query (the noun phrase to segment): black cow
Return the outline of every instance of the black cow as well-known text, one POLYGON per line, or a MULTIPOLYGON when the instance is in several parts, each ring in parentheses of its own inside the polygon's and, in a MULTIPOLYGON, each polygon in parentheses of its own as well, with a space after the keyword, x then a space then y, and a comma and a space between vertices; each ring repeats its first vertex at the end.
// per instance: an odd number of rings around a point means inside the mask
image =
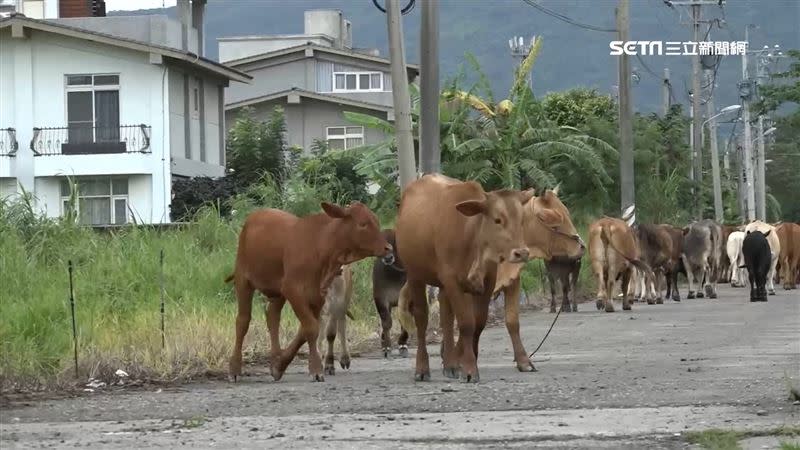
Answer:
MULTIPOLYGON (((405 270, 394 249, 390 254, 382 258, 374 258, 372 275, 373 297, 377 311, 380 317, 382 329, 381 339, 384 356, 387 357, 391 351, 391 339, 390 334, 392 326, 391 308, 397 308, 400 290, 407 280, 405 270)), ((401 331, 398 341, 398 351, 401 356, 405 357, 409 354, 407 345, 409 334, 401 325, 401 331)), ((385 229, 381 231, 389 243, 396 249, 395 234, 393 229, 385 229)))
POLYGON ((550 312, 555 314, 556 310, 556 281, 560 282, 563 294, 561 310, 564 312, 578 312, 578 306, 575 297, 575 289, 581 266, 581 258, 554 257, 549 260, 545 260, 545 265, 550 286, 551 295, 550 312), (573 292, 573 298, 571 304, 569 298, 569 293, 571 289, 573 292))
POLYGON ((772 260, 771 251, 767 238, 771 232, 771 230, 764 234, 759 231, 748 231, 743 241, 742 250, 751 288, 750 297, 751 302, 761 301, 766 302, 767 298, 766 283, 772 260))

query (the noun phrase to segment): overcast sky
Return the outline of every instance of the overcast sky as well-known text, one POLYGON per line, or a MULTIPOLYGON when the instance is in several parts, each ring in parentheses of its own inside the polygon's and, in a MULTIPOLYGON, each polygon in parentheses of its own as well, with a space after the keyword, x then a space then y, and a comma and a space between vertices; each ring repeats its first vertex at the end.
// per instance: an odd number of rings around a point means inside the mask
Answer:
POLYGON ((107 11, 122 10, 131 10, 155 8, 159 8, 163 5, 167 7, 173 6, 176 4, 176 0, 105 0, 107 11))

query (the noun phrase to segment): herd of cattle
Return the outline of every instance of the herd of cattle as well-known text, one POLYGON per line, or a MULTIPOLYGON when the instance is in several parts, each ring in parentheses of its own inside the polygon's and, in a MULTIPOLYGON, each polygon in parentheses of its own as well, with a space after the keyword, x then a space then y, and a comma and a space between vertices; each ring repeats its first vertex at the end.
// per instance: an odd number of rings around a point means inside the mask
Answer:
MULTIPOLYGON (((351 363, 345 336, 347 313, 353 289, 351 264, 373 257, 373 296, 382 327, 381 339, 385 357, 391 352, 392 308, 397 307, 401 330, 398 342, 398 354, 407 357, 409 333, 416 333, 415 381, 431 379, 426 340, 430 305, 437 296, 442 334, 441 354, 444 376, 471 382, 479 381, 477 361, 480 336, 486 325, 491 300, 503 294, 506 326, 512 343, 515 363, 519 371, 535 371, 519 335, 520 274, 527 260, 544 259, 551 283, 551 312, 555 312, 555 282, 561 282, 563 293, 561 312, 577 311, 577 302, 569 300, 569 291, 574 290, 586 248, 555 188, 535 195, 533 191, 501 190, 486 192, 478 182, 457 180, 436 174, 423 176, 407 186, 402 195, 394 229, 381 229, 374 213, 358 201, 347 207, 322 202, 323 212, 301 218, 277 209, 258 210, 249 215, 240 234, 235 269, 225 282, 233 280, 238 304, 235 345, 228 369, 233 380, 242 374, 242 343, 250 325, 253 293, 260 291, 267 299, 267 322, 270 338, 272 378, 279 381, 302 345, 308 344, 308 370, 313 381, 324 381, 324 374, 334 375, 334 340, 340 335, 340 365, 347 369, 351 363), (294 339, 282 350, 279 337, 280 314, 287 300, 301 324, 294 339), (325 337, 328 343, 324 364, 318 348, 325 337), (324 335, 320 334, 322 318, 328 318, 324 335), (458 328, 458 341, 454 336, 454 321, 458 328), (428 295, 432 286, 439 295, 428 295)), ((626 220, 604 217, 589 225, 588 252, 598 285, 596 308, 614 312, 615 289, 619 281, 623 309, 629 310, 633 299, 663 304, 662 290, 666 287, 666 297, 680 302, 677 282, 679 273, 685 274, 689 284, 688 298, 717 296, 716 283, 729 280, 733 286, 743 286, 745 269, 751 286, 750 301, 767 301, 766 283, 772 295, 778 266, 786 289, 794 288, 800 276, 800 225, 786 222, 775 226, 758 221, 732 228, 705 219, 680 228, 669 225, 630 225, 626 220)))

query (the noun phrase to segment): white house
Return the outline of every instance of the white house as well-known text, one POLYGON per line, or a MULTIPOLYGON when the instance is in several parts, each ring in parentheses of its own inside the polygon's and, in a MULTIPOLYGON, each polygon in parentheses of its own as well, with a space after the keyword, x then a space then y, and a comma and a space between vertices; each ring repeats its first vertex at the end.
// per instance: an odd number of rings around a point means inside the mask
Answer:
POLYGON ((69 190, 66 176, 74 177, 79 186, 78 214, 82 223, 98 225, 131 223, 169 223, 172 181, 176 177, 224 175, 224 90, 231 81, 249 83, 251 76, 202 57, 202 25, 205 0, 179 0, 181 23, 162 16, 35 19, 16 13, 0 20, 0 196, 14 195, 23 189, 35 195, 37 207, 51 217, 62 215, 69 190))

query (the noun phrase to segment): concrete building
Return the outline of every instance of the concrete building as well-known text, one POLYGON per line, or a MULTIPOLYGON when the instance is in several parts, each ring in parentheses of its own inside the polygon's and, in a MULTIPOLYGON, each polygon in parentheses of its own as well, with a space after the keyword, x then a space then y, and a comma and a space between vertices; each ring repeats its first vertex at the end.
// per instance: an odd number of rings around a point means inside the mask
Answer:
POLYGON ((79 15, 86 12, 104 14, 104 8, 92 9, 97 0, 43 0, 35 7, 30 6, 31 0, 18 0, 15 8, 44 13, 44 18, 34 19, 15 12, 0 21, 0 197, 27 191, 34 194, 37 208, 51 218, 63 214, 71 189, 66 177, 74 177, 79 187, 78 213, 81 223, 97 225, 136 223, 166 223, 170 221, 171 188, 174 177, 223 176, 225 161, 224 91, 231 81, 249 83, 251 76, 205 58, 202 43, 205 0, 179 0, 180 22, 161 16, 123 17, 95 17, 79 15), (58 17, 58 13, 70 10, 71 17, 58 17))
MULTIPOLYGON (((226 123, 229 128, 242 107, 252 107, 257 118, 265 119, 277 104, 285 109, 288 145, 308 150, 316 139, 327 140, 331 149, 344 149, 383 141, 386 137, 381 131, 370 129, 351 123, 344 116, 343 111, 353 111, 393 121, 394 116, 389 59, 380 56, 378 50, 353 48, 351 23, 337 10, 311 10, 304 13, 304 35, 279 35, 226 37, 218 39, 220 62, 253 76, 253 82, 247 85, 235 84, 226 89, 226 123)), ((419 73, 418 66, 409 64, 406 69, 409 81, 414 83, 419 73)))

